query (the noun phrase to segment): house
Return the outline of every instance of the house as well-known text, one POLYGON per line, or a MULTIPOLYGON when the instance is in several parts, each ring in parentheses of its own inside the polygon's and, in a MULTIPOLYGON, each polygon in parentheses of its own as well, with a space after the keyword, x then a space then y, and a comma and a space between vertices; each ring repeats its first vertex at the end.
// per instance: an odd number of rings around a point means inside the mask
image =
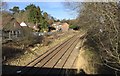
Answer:
POLYGON ((52 26, 53 25, 48 25, 48 32, 52 32, 50 31, 55 30, 57 29, 52 26))
POLYGON ((28 26, 25 22, 21 22, 20 25, 21 26, 23 27, 28 26))
POLYGON ((60 31, 64 32, 69 30, 69 24, 66 23, 56 22, 52 24, 51 27, 54 27, 56 31, 60 31))
POLYGON ((21 25, 22 26, 24 34, 24 36, 30 35, 39 36, 43 35, 43 33, 39 33, 38 30, 39 32, 39 28, 37 27, 38 26, 32 23, 28 23, 26 24, 25 22, 21 22, 20 26, 21 25))
POLYGON ((68 31, 69 29, 69 24, 67 23, 63 23, 62 22, 61 27, 62 32, 68 31))
POLYGON ((51 26, 55 28, 56 31, 59 31, 61 28, 61 23, 60 22, 56 22, 51 25, 51 26))
POLYGON ((31 25, 29 23, 21 22, 20 25, 22 27, 23 31, 23 36, 26 37, 24 36, 28 36, 32 35, 33 31, 33 28, 29 26, 31 25), (28 24, 29 24, 29 25, 28 26, 28 24))
POLYGON ((33 29, 33 31, 39 31, 38 25, 31 23, 27 23, 28 27, 33 29))
POLYGON ((51 26, 51 30, 54 31, 60 31, 61 27, 61 23, 59 22, 54 22, 51 26))
POLYGON ((3 23, 3 30, 2 31, 3 35, 3 39, 12 40, 18 40, 19 38, 20 37, 21 37, 23 33, 21 32, 23 32, 22 28, 18 22, 15 20, 17 19, 11 18, 10 22, 5 25, 3 23))

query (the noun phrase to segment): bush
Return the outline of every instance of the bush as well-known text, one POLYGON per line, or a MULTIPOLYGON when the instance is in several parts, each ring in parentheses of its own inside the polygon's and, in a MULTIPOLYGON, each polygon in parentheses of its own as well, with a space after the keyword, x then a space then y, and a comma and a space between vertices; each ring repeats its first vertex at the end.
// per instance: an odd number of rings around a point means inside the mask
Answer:
POLYGON ((69 28, 74 30, 78 30, 79 28, 79 26, 75 25, 71 25, 69 28))

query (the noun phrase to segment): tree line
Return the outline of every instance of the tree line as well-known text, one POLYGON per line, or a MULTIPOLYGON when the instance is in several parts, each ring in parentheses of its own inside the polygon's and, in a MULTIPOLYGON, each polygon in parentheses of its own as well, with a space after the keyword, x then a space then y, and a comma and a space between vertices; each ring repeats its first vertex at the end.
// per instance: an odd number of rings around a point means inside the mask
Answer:
MULTIPOLYGON (((40 10, 42 9, 40 7, 33 4, 31 4, 27 5, 24 9, 20 10, 21 9, 17 6, 15 6, 12 8, 8 10, 10 11, 2 10, 4 18, 6 18, 10 16, 14 17, 18 22, 22 22, 23 21, 28 23, 32 23, 33 24, 38 25, 39 31, 39 32, 42 31, 40 32, 47 31, 48 31, 48 26, 52 24, 54 22, 58 20, 56 19, 52 16, 46 12, 40 10), (8 16, 5 16, 6 15, 8 16)), ((6 4, 7 6, 7 3, 3 3, 6 4)), ((4 4, 3 6, 5 6, 4 4)))

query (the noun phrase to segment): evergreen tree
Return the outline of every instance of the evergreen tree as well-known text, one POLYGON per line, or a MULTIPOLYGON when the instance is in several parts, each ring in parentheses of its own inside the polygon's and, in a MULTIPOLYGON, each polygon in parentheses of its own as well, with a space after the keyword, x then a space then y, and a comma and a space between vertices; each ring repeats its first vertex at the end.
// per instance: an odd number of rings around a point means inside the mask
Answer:
POLYGON ((15 6, 11 9, 9 10, 13 12, 13 14, 14 14, 19 12, 19 10, 20 12, 19 7, 15 6))

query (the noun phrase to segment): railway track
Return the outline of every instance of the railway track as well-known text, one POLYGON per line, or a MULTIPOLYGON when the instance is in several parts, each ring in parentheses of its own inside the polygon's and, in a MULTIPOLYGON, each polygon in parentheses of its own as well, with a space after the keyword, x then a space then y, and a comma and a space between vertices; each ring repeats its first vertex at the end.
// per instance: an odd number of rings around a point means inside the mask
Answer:
POLYGON ((25 66, 15 71, 14 73, 18 75, 26 75, 26 74, 31 75, 35 75, 50 76, 48 75, 52 76, 50 75, 60 76, 64 76, 68 75, 67 76, 75 74, 77 70, 77 67, 75 67, 75 63, 77 59, 78 54, 78 50, 76 50, 76 46, 79 41, 81 36, 78 34, 75 35, 62 43, 61 43, 57 45, 53 48, 50 49, 35 59, 33 60, 25 66), (40 68, 38 69, 35 68, 40 68), (28 68, 29 67, 31 68, 28 68))

